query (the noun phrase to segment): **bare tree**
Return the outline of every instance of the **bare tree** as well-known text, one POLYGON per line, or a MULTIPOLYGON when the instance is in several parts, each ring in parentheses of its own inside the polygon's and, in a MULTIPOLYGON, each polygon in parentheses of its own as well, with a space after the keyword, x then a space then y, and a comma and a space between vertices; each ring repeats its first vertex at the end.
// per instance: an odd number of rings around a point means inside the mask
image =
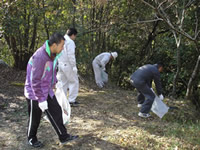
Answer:
MULTIPOLYGON (((196 0, 188 0, 186 3, 186 0, 183 1, 183 6, 181 12, 182 13, 178 13, 177 6, 176 8, 177 2, 176 0, 165 0, 161 2, 157 0, 155 0, 151 3, 144 0, 141 0, 141 3, 142 2, 154 10, 157 16, 163 20, 168 26, 171 30, 175 38, 176 43, 177 47, 177 71, 174 77, 173 85, 174 83, 173 92, 174 93, 175 93, 176 87, 176 83, 180 70, 180 51, 179 46, 180 48, 181 38, 182 36, 194 42, 199 53, 199 48, 197 38, 199 36, 198 23, 198 19, 196 16, 196 27, 194 31, 194 35, 193 36, 188 33, 183 29, 183 25, 184 17, 186 9, 190 8, 195 1, 196 0), (171 19, 169 16, 166 11, 173 6, 175 6, 175 11, 178 19, 176 24, 175 25, 173 24, 171 19)), ((195 67, 191 76, 188 83, 187 87, 187 91, 186 96, 189 97, 191 96, 192 92, 192 90, 193 82, 197 75, 198 69, 200 65, 200 54, 197 60, 195 67)))

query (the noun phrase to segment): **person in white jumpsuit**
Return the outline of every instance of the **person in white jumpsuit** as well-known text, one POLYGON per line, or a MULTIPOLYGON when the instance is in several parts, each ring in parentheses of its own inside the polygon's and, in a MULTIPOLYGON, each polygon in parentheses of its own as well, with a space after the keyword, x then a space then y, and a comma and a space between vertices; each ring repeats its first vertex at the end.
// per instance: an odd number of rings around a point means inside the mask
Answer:
POLYGON ((106 71, 106 64, 110 61, 114 59, 118 56, 118 53, 116 52, 110 52, 112 53, 106 52, 104 52, 102 53, 95 57, 95 58, 92 63, 95 76, 95 80, 97 85, 99 88, 103 88, 103 87, 108 81, 108 74, 104 71, 106 71))
POLYGON ((68 99, 68 100, 72 107, 73 106, 77 105, 78 103, 76 100, 76 99, 78 95, 79 86, 79 82, 78 78, 76 62, 75 53, 75 49, 76 47, 74 41, 76 37, 77 33, 77 31, 75 28, 71 28, 69 29, 68 29, 65 36, 64 35, 65 40, 64 49, 58 59, 58 67, 57 80, 58 78, 57 88, 63 88, 65 95, 68 99))

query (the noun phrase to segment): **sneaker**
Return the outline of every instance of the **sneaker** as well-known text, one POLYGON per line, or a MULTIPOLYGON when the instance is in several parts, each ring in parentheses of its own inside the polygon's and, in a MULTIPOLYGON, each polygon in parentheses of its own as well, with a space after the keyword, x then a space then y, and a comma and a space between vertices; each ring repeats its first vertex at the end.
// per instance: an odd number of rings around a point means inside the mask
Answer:
POLYGON ((138 115, 139 116, 143 118, 146 118, 150 117, 150 114, 146 113, 143 113, 139 112, 138 115))
POLYGON ((33 139, 31 139, 28 141, 28 145, 29 145, 35 148, 40 148, 44 146, 40 141, 33 141, 33 139))
POLYGON ((72 107, 76 107, 81 103, 74 101, 76 102, 70 102, 70 106, 72 107))
POLYGON ((80 136, 75 136, 69 135, 70 136, 65 139, 66 140, 61 140, 60 143, 61 145, 66 143, 70 141, 72 141, 78 138, 80 136))
POLYGON ((138 104, 137 107, 140 108, 142 107, 142 104, 138 104))

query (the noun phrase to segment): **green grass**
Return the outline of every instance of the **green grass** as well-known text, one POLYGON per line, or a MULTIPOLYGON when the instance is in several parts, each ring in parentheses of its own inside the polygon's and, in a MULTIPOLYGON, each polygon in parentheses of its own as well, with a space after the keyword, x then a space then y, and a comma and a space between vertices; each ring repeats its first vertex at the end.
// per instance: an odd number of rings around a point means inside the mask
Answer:
POLYGON ((168 127, 168 130, 166 130, 165 136, 178 138, 194 145, 199 145, 200 143, 200 125, 198 121, 194 123, 190 122, 192 123, 183 123, 185 124, 175 123, 170 126, 172 127, 168 127))
POLYGON ((24 83, 16 82, 11 82, 10 84, 14 86, 17 86, 24 87, 24 83))

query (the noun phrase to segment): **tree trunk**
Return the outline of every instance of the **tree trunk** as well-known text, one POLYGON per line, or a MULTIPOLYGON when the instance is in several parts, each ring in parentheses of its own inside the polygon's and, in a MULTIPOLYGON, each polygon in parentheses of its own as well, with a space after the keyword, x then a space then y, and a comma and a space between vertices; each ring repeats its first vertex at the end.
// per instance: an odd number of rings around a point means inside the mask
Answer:
POLYGON ((15 68, 19 68, 20 67, 19 62, 19 50, 17 48, 16 44, 16 40, 13 36, 11 37, 10 38, 11 44, 11 48, 14 59, 14 66, 15 68))
POLYGON ((141 61, 144 57, 145 54, 146 56, 149 46, 155 38, 156 36, 156 34, 155 33, 159 24, 159 21, 155 22, 155 23, 153 27, 152 32, 148 35, 148 39, 142 48, 140 53, 141 61))
POLYGON ((76 0, 73 0, 73 17, 72 24, 74 29, 76 25, 75 24, 75 18, 76 8, 75 4, 76 6, 76 0))
MULTIPOLYGON (((49 38, 49 33, 48 24, 46 20, 45 13, 46 12, 43 13, 44 25, 47 37, 48 40, 49 38)), ((45 11, 44 7, 45 9, 45 0, 42 1, 43 8, 45 11)))
POLYGON ((193 92, 193 82, 195 78, 197 75, 199 69, 200 61, 200 55, 199 55, 194 69, 192 74, 189 80, 187 87, 186 97, 189 98, 190 98, 193 92))
POLYGON ((176 85, 179 75, 181 65, 180 60, 180 49, 181 48, 177 47, 177 70, 175 76, 174 74, 173 84, 173 88, 172 95, 175 96, 176 94, 176 85))

